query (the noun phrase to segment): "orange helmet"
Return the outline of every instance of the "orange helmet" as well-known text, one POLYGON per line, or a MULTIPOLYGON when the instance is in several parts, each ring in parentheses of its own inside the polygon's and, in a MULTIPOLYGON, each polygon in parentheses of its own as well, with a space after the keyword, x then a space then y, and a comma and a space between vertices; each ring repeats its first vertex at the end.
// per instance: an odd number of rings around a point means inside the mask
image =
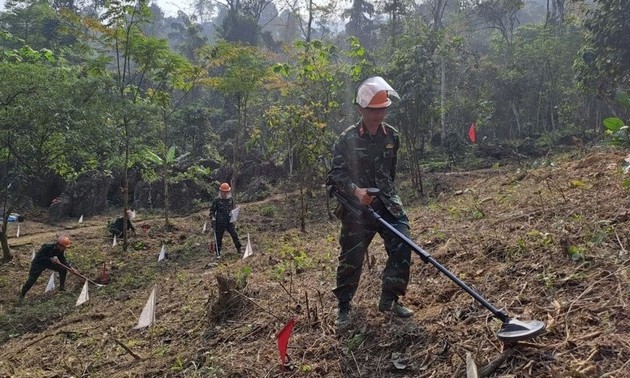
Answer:
POLYGON ((69 237, 64 235, 60 235, 57 239, 57 244, 58 244, 67 248, 68 247, 70 246, 71 242, 69 237))
POLYGON ((388 97, 388 92, 385 90, 381 90, 374 95, 367 106, 367 108, 386 108, 390 106, 392 102, 388 97))
POLYGON ((222 183, 220 186, 220 191, 224 192, 228 192, 231 191, 231 188, 229 184, 227 183, 222 183))

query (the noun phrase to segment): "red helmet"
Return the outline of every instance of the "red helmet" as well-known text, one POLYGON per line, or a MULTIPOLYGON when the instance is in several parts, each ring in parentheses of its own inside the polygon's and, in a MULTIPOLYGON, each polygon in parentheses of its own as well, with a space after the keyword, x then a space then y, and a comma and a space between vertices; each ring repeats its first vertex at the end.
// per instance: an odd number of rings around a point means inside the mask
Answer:
POLYGON ((224 192, 228 192, 231 191, 231 188, 229 184, 227 183, 222 183, 220 186, 220 191, 224 192))
POLYGON ((64 235, 60 235, 57 239, 57 244, 58 244, 66 248, 70 246, 71 242, 69 237, 64 235))

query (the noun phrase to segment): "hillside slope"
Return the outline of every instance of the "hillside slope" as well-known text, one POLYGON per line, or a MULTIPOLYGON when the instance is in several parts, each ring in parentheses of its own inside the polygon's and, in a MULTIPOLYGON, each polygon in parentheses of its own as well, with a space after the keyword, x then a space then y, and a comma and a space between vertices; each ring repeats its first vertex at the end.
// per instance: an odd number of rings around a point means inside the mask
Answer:
MULTIPOLYGON (((630 377, 630 320, 627 315, 630 296, 630 196, 620 164, 628 152, 595 149, 584 156, 567 156, 535 162, 528 166, 424 177, 443 192, 426 205, 407 201, 413 239, 450 270, 494 304, 516 318, 544 320, 549 328, 543 336, 515 345, 502 345, 494 335, 500 325, 486 310, 434 268, 415 258, 406 304, 417 312, 411 320, 390 319, 376 310, 385 253, 380 238, 375 238, 354 304, 351 328, 341 331, 334 328, 335 304, 333 293, 339 223, 327 217, 323 192, 313 196, 307 234, 298 231, 298 198, 285 194, 260 203, 242 204, 239 232, 245 243, 249 233, 255 255, 244 260, 237 256, 228 237, 224 241, 228 253, 219 261, 208 254, 206 234, 201 234, 205 212, 173 220, 176 229, 166 231, 159 217, 140 213, 129 253, 112 246, 104 230, 105 217, 53 226, 30 221, 24 224, 20 238, 10 240, 17 258, 0 268, 0 377, 272 377, 276 376, 341 377, 450 377, 464 374, 466 353, 470 353, 480 370, 497 377, 630 377), (32 251, 61 231, 71 234, 74 243, 67 255, 89 277, 99 279, 105 261, 111 282, 102 288, 90 287, 90 301, 79 307, 74 305, 83 283, 69 276, 69 293, 43 293, 49 273, 44 273, 21 306, 14 299, 27 274, 32 251), (274 336, 292 316, 297 321, 288 347, 290 362, 283 373, 274 336), (157 288, 157 323, 143 331, 132 330, 153 286, 157 288), (162 244, 167 245, 167 261, 156 262, 162 244)), ((412 191, 403 184, 402 193, 412 191)))

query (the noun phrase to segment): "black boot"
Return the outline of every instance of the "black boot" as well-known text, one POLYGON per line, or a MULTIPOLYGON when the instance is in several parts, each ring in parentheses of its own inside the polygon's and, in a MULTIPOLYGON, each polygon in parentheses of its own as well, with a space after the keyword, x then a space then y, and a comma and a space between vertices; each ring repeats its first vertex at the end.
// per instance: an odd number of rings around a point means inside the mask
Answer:
POLYGON ((338 309, 338 314, 335 323, 336 326, 341 328, 347 326, 350 322, 350 308, 351 310, 350 302, 339 302, 338 309))
POLYGON ((382 294, 379 303, 378 307, 379 311, 385 313, 390 312, 399 317, 404 318, 408 318, 413 315, 413 311, 405 307, 398 302, 398 298, 395 296, 384 294, 382 294))

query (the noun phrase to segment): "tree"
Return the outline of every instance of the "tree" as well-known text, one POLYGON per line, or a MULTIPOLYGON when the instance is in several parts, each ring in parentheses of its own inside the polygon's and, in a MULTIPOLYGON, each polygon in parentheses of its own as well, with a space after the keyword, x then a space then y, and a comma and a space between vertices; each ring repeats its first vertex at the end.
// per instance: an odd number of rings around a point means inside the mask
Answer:
POLYGON ((281 64, 275 66, 274 71, 284 79, 290 79, 283 90, 293 100, 284 104, 271 106, 265 113, 266 124, 270 134, 266 143, 268 147, 267 154, 288 166, 288 176, 298 184, 300 192, 300 212, 299 217, 302 232, 306 232, 306 220, 308 209, 307 194, 312 188, 313 182, 323 182, 327 167, 323 162, 335 135, 328 125, 331 120, 330 116, 340 105, 343 86, 344 66, 336 62, 337 46, 317 41, 309 42, 296 41, 297 54, 295 65, 281 64))
POLYGON ((218 31, 220 36, 227 41, 232 42, 239 42, 254 46, 258 44, 261 29, 259 23, 261 17, 264 11, 272 2, 271 0, 226 0, 226 4, 221 4, 226 10, 226 15, 218 31))
POLYGON ((505 41, 509 43, 512 41, 514 31, 518 24, 518 13, 523 6, 524 5, 523 0, 474 0, 473 4, 478 15, 490 28, 498 30, 505 41))
POLYGON ((418 28, 417 32, 412 35, 404 35, 392 56, 387 71, 387 76, 392 78, 391 84, 401 96, 401 103, 393 108, 389 113, 394 124, 398 126, 404 138, 402 138, 404 156, 411 170, 411 177, 413 185, 419 194, 423 194, 423 187, 420 166, 420 160, 423 156, 425 142, 432 119, 438 114, 434 106, 435 96, 437 91, 435 74, 437 67, 432 58, 437 45, 436 35, 425 28, 418 28))
POLYGON ((630 82, 630 47, 627 42, 630 34, 630 2, 622 0, 595 0, 596 8, 591 11, 585 21, 585 27, 588 32, 586 45, 582 54, 582 61, 578 62, 579 78, 582 88, 594 91, 611 106, 615 104, 614 100, 615 94, 619 89, 627 88, 630 82))
POLYGON ((341 16, 348 21, 345 26, 346 34, 349 36, 354 36, 358 38, 364 48, 370 49, 374 46, 375 32, 375 23, 371 17, 373 17, 375 13, 375 8, 372 3, 362 0, 353 0, 352 6, 344 11, 341 16))
POLYGON ((268 65, 266 59, 258 49, 253 47, 225 42, 220 42, 215 46, 202 49, 200 53, 202 58, 207 62, 208 78, 203 79, 199 82, 225 95, 225 107, 233 107, 236 112, 237 123, 232 136, 232 158, 231 169, 232 173, 231 186, 236 193, 236 185, 246 154, 246 138, 248 138, 250 126, 249 118, 249 102, 252 95, 262 85, 263 81, 268 75, 268 65))
MULTIPOLYGON (((144 151, 149 147, 158 145, 160 125, 165 123, 164 115, 171 112, 167 110, 171 103, 173 90, 183 88, 188 91, 191 87, 187 79, 199 74, 185 59, 170 51, 166 40, 144 36, 140 27, 151 17, 146 0, 133 1, 129 0, 111 3, 99 23, 86 20, 96 33, 97 40, 113 56, 115 85, 119 105, 110 113, 113 121, 113 128, 117 131, 113 136, 120 142, 121 150, 119 162, 123 176, 122 183, 123 198, 124 236, 123 249, 126 250, 128 245, 126 227, 129 204, 129 169, 139 162, 144 160, 144 151)), ((161 130, 168 130, 166 125, 161 130)))
MULTIPOLYGON (((109 83, 87 75, 75 67, 65 66, 57 61, 52 53, 46 49, 38 53, 26 45, 19 49, 0 58, 0 76, 4 85, 0 89, 0 160, 4 169, 2 229, 0 237, 5 262, 11 258, 6 236, 6 216, 16 207, 20 200, 30 194, 44 183, 44 179, 53 175, 71 181, 81 172, 105 167, 99 163, 107 159, 108 135, 99 132, 103 122, 101 106, 108 100, 100 95, 100 89, 109 83), (106 149, 100 151, 96 146, 106 149)), ((44 204, 49 204, 50 197, 44 204)))

